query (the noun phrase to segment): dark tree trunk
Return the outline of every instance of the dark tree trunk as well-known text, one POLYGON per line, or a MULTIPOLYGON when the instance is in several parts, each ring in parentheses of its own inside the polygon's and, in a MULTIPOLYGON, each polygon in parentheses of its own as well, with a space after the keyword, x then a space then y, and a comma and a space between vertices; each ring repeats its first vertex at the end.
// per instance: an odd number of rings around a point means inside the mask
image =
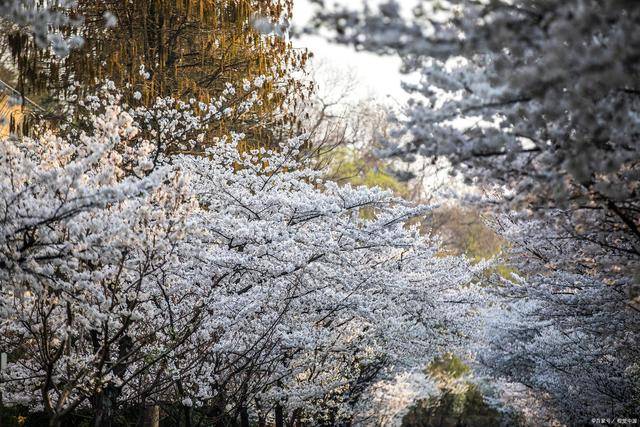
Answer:
POLYGON ((294 411, 293 411, 292 415, 287 424, 288 424, 288 427, 298 427, 299 425, 298 418, 301 410, 297 409, 294 411))
POLYGON ((184 426, 187 427, 192 427, 192 408, 187 406, 183 406, 184 420, 185 421, 184 426))
POLYGON ((240 427, 250 427, 249 416, 249 415, 248 411, 246 407, 242 407, 240 411, 240 427))
POLYGON ((284 412, 282 406, 278 403, 275 408, 275 427, 284 427, 284 412))
POLYGON ((160 417, 160 409, 158 405, 155 405, 144 408, 144 413, 142 427, 159 427, 160 417))
POLYGON ((109 385, 97 396, 96 401, 93 423, 93 427, 111 427, 111 423, 114 413, 114 407, 117 392, 113 386, 109 385))
MULTIPOLYGON (((93 423, 94 427, 111 427, 117 404, 119 394, 121 389, 111 384, 107 384, 96 398, 94 421, 93 423)), ((129 336, 125 335, 118 340, 118 362, 113 367, 113 373, 120 378, 123 379, 128 365, 124 361, 133 344, 132 340, 129 336)))

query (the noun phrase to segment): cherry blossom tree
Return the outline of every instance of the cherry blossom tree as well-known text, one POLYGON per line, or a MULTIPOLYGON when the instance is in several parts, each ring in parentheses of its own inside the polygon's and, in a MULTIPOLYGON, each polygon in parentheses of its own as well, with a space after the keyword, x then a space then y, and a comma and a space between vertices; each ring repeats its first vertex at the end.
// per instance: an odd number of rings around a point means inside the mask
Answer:
POLYGON ((635 417, 640 396, 640 356, 634 343, 639 339, 640 305, 637 297, 630 288, 603 282, 588 274, 571 273, 553 264, 563 259, 562 252, 575 250, 574 240, 551 234, 545 222, 503 217, 499 224, 503 235, 510 238, 516 249, 511 257, 512 266, 519 271, 508 279, 502 279, 498 286, 486 288, 486 299, 482 311, 484 333, 475 342, 475 363, 481 373, 501 379, 497 388, 503 395, 503 404, 527 415, 531 423, 557 421, 570 424, 585 423, 594 418, 635 417), (514 384, 526 385, 526 390, 518 389, 514 384))
POLYGON ((466 305, 454 306, 463 291, 461 285, 470 281, 475 270, 460 258, 439 258, 435 244, 423 238, 415 227, 407 229, 404 221, 423 212, 381 190, 336 185, 321 179, 321 173, 303 168, 294 159, 302 142, 295 139, 275 153, 263 149, 241 154, 230 140, 209 151, 209 158, 185 157, 178 159, 192 176, 194 191, 204 209, 202 217, 209 230, 202 232, 208 242, 215 243, 207 265, 232 270, 217 286, 215 301, 223 302, 224 316, 214 316, 208 329, 220 332, 218 341, 201 367, 185 383, 186 401, 196 406, 215 400, 220 412, 229 406, 241 414, 254 401, 263 408, 281 408, 292 420, 336 423, 350 420, 361 395, 374 380, 421 368, 455 339, 450 333, 435 332, 445 324, 453 332, 465 316, 466 305), (430 315, 423 314, 425 306, 430 307, 430 315))
POLYGON ((621 266, 627 275, 637 267, 640 240, 638 211, 637 76, 638 33, 633 30, 640 15, 637 3, 616 0, 555 2, 538 1, 496 2, 460 1, 426 1, 419 1, 412 11, 403 10, 397 1, 384 2, 377 10, 324 10, 317 19, 336 29, 336 40, 381 53, 399 53, 403 59, 403 72, 419 74, 421 82, 405 86, 414 96, 406 107, 404 132, 411 138, 400 146, 390 146, 388 152, 412 161, 416 154, 431 157, 445 157, 467 178, 481 184, 507 188, 508 207, 527 208, 538 213, 560 209, 568 214, 562 225, 578 240, 599 245, 603 268, 621 266))
POLYGON ((401 144, 390 142, 386 152, 410 162, 419 157, 448 159, 454 170, 491 195, 479 201, 496 215, 509 215, 511 226, 501 230, 511 245, 512 267, 519 277, 499 285, 487 302, 485 347, 479 354, 488 371, 512 384, 524 384, 558 420, 577 423, 594 416, 630 414, 637 408, 638 356, 632 343, 637 325, 637 273, 640 260, 638 111, 638 25, 640 10, 636 2, 612 0, 604 1, 422 1, 409 11, 394 0, 358 11, 346 8, 322 9, 317 16, 317 23, 333 29, 334 40, 383 54, 399 54, 403 60, 403 72, 419 76, 419 83, 404 85, 412 96, 399 120, 403 125, 401 144))
POLYGON ((174 301, 199 294, 197 284, 188 287, 174 276, 179 257, 189 253, 176 247, 184 240, 189 212, 197 205, 189 194, 184 175, 170 166, 153 167, 153 144, 140 138, 141 133, 131 114, 118 105, 115 97, 99 102, 97 96, 87 100, 93 113, 90 130, 70 129, 66 135, 49 132, 36 139, 10 137, 2 143, 2 248, 1 261, 3 350, 9 352, 13 362, 3 378, 3 401, 29 404, 46 411, 54 425, 80 405, 91 404, 97 425, 107 425, 120 389, 177 346, 191 333, 200 316, 201 303, 194 299, 188 315, 181 313, 178 322, 158 314, 169 310, 174 301))
POLYGON ((109 81, 94 95, 79 99, 71 88, 65 101, 67 121, 33 139, 10 137, 2 143, 0 279, 1 345, 10 355, 9 367, 2 375, 2 403, 19 404, 47 414, 53 426, 80 413, 89 411, 96 426, 108 426, 115 415, 157 404, 189 425, 201 420, 224 421, 275 418, 276 423, 325 419, 329 423, 347 422, 364 409, 371 384, 406 377, 460 338, 464 318, 469 315, 464 286, 482 266, 471 268, 462 257, 441 257, 436 243, 407 222, 429 208, 416 207, 377 188, 338 186, 296 160, 305 140, 303 136, 281 144, 278 150, 239 150, 243 134, 207 143, 204 155, 198 154, 208 127, 229 113, 222 96, 208 104, 159 98, 152 107, 128 105, 109 81))

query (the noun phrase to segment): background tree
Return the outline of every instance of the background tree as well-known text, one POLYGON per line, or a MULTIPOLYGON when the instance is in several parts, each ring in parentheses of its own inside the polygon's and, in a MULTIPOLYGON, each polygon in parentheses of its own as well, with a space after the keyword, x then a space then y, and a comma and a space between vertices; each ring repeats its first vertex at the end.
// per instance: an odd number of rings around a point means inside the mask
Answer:
POLYGON ((278 138, 291 136, 297 120, 288 110, 291 105, 307 96, 309 91, 292 72, 304 68, 308 52, 294 50, 286 36, 288 21, 291 17, 292 4, 291 0, 224 0, 216 1, 192 0, 160 1, 156 0, 130 1, 110 0, 106 1, 79 1, 67 14, 82 20, 82 25, 60 25, 60 32, 84 41, 82 45, 70 50, 62 57, 53 50, 45 47, 21 27, 7 26, 0 43, 8 46, 12 54, 12 64, 17 76, 17 89, 25 96, 38 97, 43 107, 52 102, 74 82, 91 85, 97 80, 109 78, 120 86, 129 85, 140 93, 132 101, 150 103, 157 97, 171 96, 184 100, 209 101, 212 96, 224 95, 228 102, 240 108, 217 123, 218 128, 209 130, 213 136, 222 136, 231 129, 247 134, 246 142, 270 144, 278 138), (258 102, 247 102, 252 97, 258 102))
POLYGON ((446 354, 434 360, 427 369, 429 376, 435 379, 440 392, 433 396, 417 402, 405 416, 402 425, 408 427, 429 425, 450 426, 470 425, 475 426, 494 426, 500 424, 502 420, 499 412, 488 404, 482 390, 476 385, 469 381, 470 368, 463 363, 460 359, 450 354, 446 354))
POLYGON ((591 264, 593 272, 611 269, 622 272, 616 278, 623 282, 637 269, 639 255, 638 176, 637 67, 638 41, 634 30, 640 13, 636 2, 612 0, 607 2, 549 2, 545 1, 491 2, 419 2, 410 20, 405 18, 397 1, 385 2, 377 12, 368 9, 361 13, 347 10, 322 12, 318 19, 336 28, 338 41, 353 43, 358 47, 384 53, 399 53, 404 60, 403 71, 420 73, 422 80, 418 85, 406 85, 415 98, 407 105, 404 126, 408 139, 399 146, 389 147, 389 152, 410 161, 418 154, 429 157, 445 156, 461 173, 483 185, 494 185, 508 190, 503 199, 510 208, 525 208, 542 214, 549 210, 561 210, 566 216, 554 215, 554 220, 574 237, 593 249, 599 245, 598 257, 576 257, 576 265, 591 264))

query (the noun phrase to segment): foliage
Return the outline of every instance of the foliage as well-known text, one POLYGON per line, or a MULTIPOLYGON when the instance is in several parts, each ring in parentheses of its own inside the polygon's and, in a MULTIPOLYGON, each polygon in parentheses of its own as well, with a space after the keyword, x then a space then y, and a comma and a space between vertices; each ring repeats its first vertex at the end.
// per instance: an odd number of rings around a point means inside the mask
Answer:
POLYGON ((365 156, 362 151, 351 147, 342 147, 331 152, 331 167, 328 175, 338 182, 347 182, 357 186, 363 185, 369 187, 378 187, 393 191, 396 194, 400 196, 407 195, 408 191, 405 184, 401 182, 388 171, 384 162, 373 156, 365 156))
POLYGON ((442 238, 444 248, 453 254, 460 255, 464 254, 471 259, 478 261, 491 258, 501 254, 504 247, 504 242, 496 232, 488 226, 482 216, 476 211, 471 208, 453 205, 445 205, 434 211, 428 223, 431 230, 442 238))
POLYGON ((429 364, 427 371, 428 375, 436 380, 439 389, 439 393, 424 400, 417 402, 403 420, 403 426, 439 425, 446 426, 472 425, 477 426, 491 426, 499 424, 500 416, 485 400, 482 392, 478 386, 468 381, 469 367, 464 364, 461 359, 450 354, 446 354, 437 358, 429 364))
POLYGON ((183 0, 175 1, 143 0, 139 1, 115 0, 100 2, 80 0, 69 7, 67 16, 78 16, 82 23, 62 21, 57 24, 58 32, 83 41, 63 55, 42 45, 37 37, 31 37, 20 28, 7 28, 0 41, 12 53, 12 62, 19 79, 18 89, 23 95, 58 98, 71 83, 78 82, 90 87, 98 80, 108 78, 121 87, 129 86, 137 90, 136 101, 151 104, 159 97, 171 96, 184 101, 191 99, 205 102, 224 93, 227 103, 236 106, 235 113, 218 122, 209 131, 219 137, 232 130, 245 133, 247 142, 255 144, 273 144, 283 131, 289 138, 297 120, 289 111, 289 105, 304 99, 312 88, 303 84, 293 73, 303 68, 308 56, 307 52, 294 50, 284 33, 291 17, 291 0, 183 0))

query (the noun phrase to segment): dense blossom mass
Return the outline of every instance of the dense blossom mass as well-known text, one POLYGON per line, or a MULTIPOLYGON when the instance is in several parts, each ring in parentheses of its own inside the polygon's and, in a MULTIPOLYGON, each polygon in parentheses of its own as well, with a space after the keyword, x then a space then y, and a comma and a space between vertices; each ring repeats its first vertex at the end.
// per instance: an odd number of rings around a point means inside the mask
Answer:
POLYGON ((336 41, 381 54, 400 54, 403 72, 418 77, 404 86, 411 96, 403 110, 388 120, 381 105, 348 107, 317 94, 304 69, 308 52, 294 49, 288 37, 293 0, 60 1, 0 0, 0 82, 10 95, 0 94, 1 139, 0 155, 0 422, 34 425, 264 426, 341 425, 587 425, 602 420, 637 423, 640 400, 640 213, 639 112, 640 5, 632 1, 457 0, 402 2, 390 0, 360 10, 323 6, 314 17, 318 29, 336 41), (427 166, 409 166, 401 178, 391 170, 416 161, 445 166, 469 185, 466 198, 429 207, 414 200, 432 197, 424 182, 427 166), (416 171, 424 176, 406 184, 416 171))
POLYGON ((403 72, 419 77, 419 82, 404 85, 412 97, 400 117, 402 140, 389 140, 385 152, 411 162, 418 157, 447 158, 454 170, 492 194, 485 202, 497 216, 505 215, 499 228, 517 253, 508 261, 520 276, 497 292, 504 300, 488 312, 490 353, 479 353, 482 362, 495 376, 523 384, 557 409, 555 415, 567 422, 587 421, 598 414, 610 417, 637 412, 639 391, 638 368, 640 360, 635 348, 638 313, 638 269, 640 260, 639 129, 638 65, 640 8, 637 2, 612 0, 608 1, 417 1, 412 11, 402 7, 405 3, 392 0, 360 11, 347 8, 323 9, 316 15, 317 23, 334 30, 335 40, 383 54, 399 54, 403 60, 403 72))
POLYGON ((577 273, 562 264, 579 246, 565 235, 554 233, 544 221, 503 218, 497 225, 513 247, 511 263, 518 270, 496 287, 487 289, 482 311, 483 337, 474 342, 478 372, 507 381, 499 393, 503 405, 526 414, 529 419, 547 423, 560 422, 571 425, 578 420, 586 421, 607 414, 627 414, 632 418, 637 410, 640 354, 635 343, 640 337, 640 310, 628 288, 609 284, 592 275, 577 273), (513 387, 518 383, 525 388, 513 387))
POLYGON ((200 410, 217 413, 221 420, 248 412, 265 417, 277 406, 301 421, 325 419, 331 423, 349 419, 372 384, 420 369, 455 339, 452 333, 465 315, 461 285, 470 282, 473 271, 462 258, 439 257, 436 245, 405 224, 425 208, 415 208, 381 190, 335 185, 295 161, 302 139, 293 139, 276 150, 238 151, 239 134, 208 147, 206 156, 163 156, 168 144, 198 145, 206 126, 219 114, 215 104, 195 106, 160 98, 153 107, 127 107, 107 84, 99 94, 70 104, 69 117, 76 117, 56 133, 47 132, 40 138, 8 138, 2 143, 2 249, 0 253, 2 348, 10 350, 11 360, 3 382, 3 403, 23 404, 46 413, 58 422, 73 411, 91 407, 96 419, 112 417, 119 406, 156 404, 185 408, 187 418, 197 417, 200 410))

